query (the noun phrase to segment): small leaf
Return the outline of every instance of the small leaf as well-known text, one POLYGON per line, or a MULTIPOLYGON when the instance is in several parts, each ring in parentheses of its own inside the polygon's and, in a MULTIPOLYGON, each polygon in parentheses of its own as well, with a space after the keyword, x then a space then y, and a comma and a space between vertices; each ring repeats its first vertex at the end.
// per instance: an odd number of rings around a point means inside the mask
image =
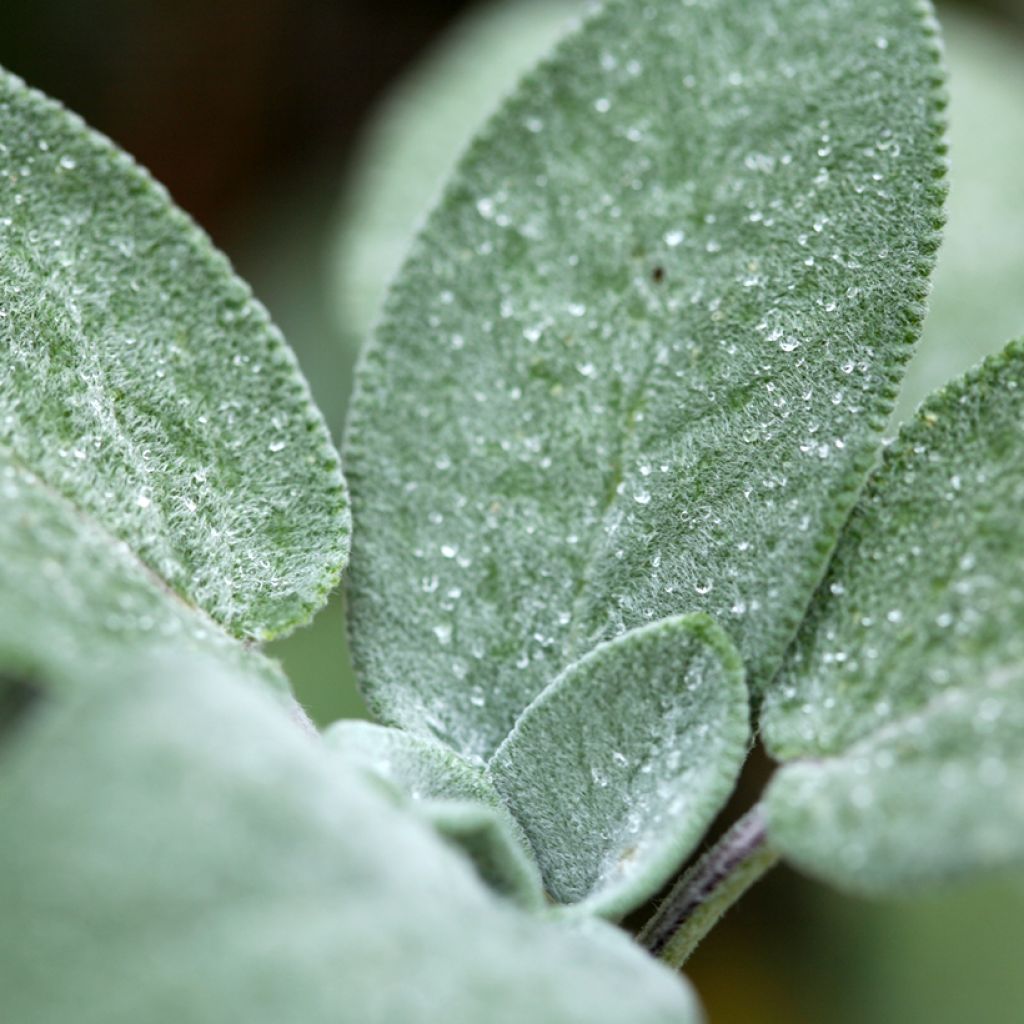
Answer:
POLYGON ((553 44, 566 27, 570 15, 583 10, 580 0, 494 0, 471 6, 388 95, 361 144, 351 181, 347 183, 342 215, 337 234, 337 272, 339 323, 351 340, 361 343, 378 313, 388 283, 397 272, 416 229, 475 130, 516 83, 517 78, 553 44))
POLYGON ((357 523, 350 587, 353 654, 371 710, 385 722, 439 738, 466 756, 488 759, 526 707, 559 673, 604 640, 657 619, 707 610, 732 634, 757 687, 773 676, 868 470, 922 314, 921 305, 941 217, 940 78, 933 27, 914 0, 754 4, 730 0, 706 7, 669 0, 621 0, 610 3, 528 77, 472 144, 391 291, 379 328, 361 366, 347 432, 347 465, 357 523))
POLYGON ((236 635, 271 637, 308 618, 336 582, 347 551, 348 507, 336 454, 291 354, 265 312, 207 239, 132 160, 55 103, 0 70, 0 132, 4 173, 0 195, 0 447, 76 508, 81 522, 91 521, 131 549, 168 588, 236 635))
POLYGON ((526 906, 538 906, 543 902, 540 875, 523 830, 507 810, 497 790, 481 768, 470 764, 441 743, 363 721, 340 721, 327 729, 323 741, 346 763, 388 781, 413 800, 420 811, 442 835, 462 846, 476 865, 482 877, 497 890, 515 897, 526 906))
POLYGON ((618 918, 656 893, 695 847, 731 791, 749 744, 748 700, 742 665, 728 637, 705 615, 672 619, 630 632, 599 647, 564 672, 527 709, 488 766, 493 780, 534 845, 548 890, 561 903, 581 903, 586 910, 618 918))
POLYGON ((289 724, 264 695, 200 658, 136 661, 96 688, 84 688, 37 716, 27 742, 0 749, 0 906, 0 984, 5 1020, 105 1024, 170 1021, 329 1024, 522 1024, 686 1024, 700 1019, 688 987, 621 937, 591 928, 579 930, 523 913, 481 887, 467 863, 420 822, 289 724))
POLYGON ((768 694, 762 718, 763 737, 776 757, 797 762, 782 768, 768 795, 771 840, 798 864, 843 886, 882 892, 1024 861, 1024 527, 1020 512, 1024 501, 1024 343, 1016 342, 966 378, 934 395, 891 447, 852 516, 829 571, 781 675, 768 694))

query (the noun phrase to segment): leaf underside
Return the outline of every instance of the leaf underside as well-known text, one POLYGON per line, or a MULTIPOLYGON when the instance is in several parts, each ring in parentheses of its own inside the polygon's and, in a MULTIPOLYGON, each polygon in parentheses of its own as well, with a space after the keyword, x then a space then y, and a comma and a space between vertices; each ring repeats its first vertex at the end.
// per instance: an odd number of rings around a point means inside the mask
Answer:
POLYGON ((656 893, 694 848, 731 791, 749 744, 748 701, 742 665, 730 641, 706 616, 695 615, 643 627, 603 645, 567 670, 527 709, 488 766, 489 773, 536 849, 548 891, 561 903, 579 903, 582 910, 618 918, 656 893))
POLYGON ((337 579, 348 550, 349 514, 337 456, 284 340, 221 254, 132 160, 61 107, 0 69, 0 449, 5 463, 22 465, 118 543, 123 541, 150 571, 185 602, 198 607, 233 635, 268 638, 310 618, 337 579))
POLYGON ((1024 343, 1015 342, 964 379, 933 395, 892 446, 856 509, 784 669, 766 699, 761 722, 766 744, 779 759, 796 761, 782 768, 768 794, 772 840, 797 864, 842 886, 880 892, 1022 863, 1024 856, 1024 451, 1024 343))
POLYGON ((14 743, 0 748, 0 983, 5 1019, 48 1024, 75 1019, 82 1024, 268 1022, 392 1024, 397 1021, 514 1024, 527 1020, 551 1024, 685 1024, 700 1017, 686 984, 647 958, 623 936, 595 928, 579 931, 520 912, 480 886, 468 864, 415 818, 288 723, 269 699, 204 658, 125 661, 121 671, 38 714, 14 743))
POLYGON ((694 610, 711 613, 734 638, 757 688, 773 675, 869 466, 918 324, 941 215, 940 79, 933 28, 917 5, 903 0, 695 4, 611 2, 522 84, 473 143, 397 279, 361 368, 348 429, 346 465, 357 523, 349 602, 355 660, 369 704, 382 721, 436 737, 470 758, 488 759, 524 709, 559 673, 603 641, 649 622, 694 610))

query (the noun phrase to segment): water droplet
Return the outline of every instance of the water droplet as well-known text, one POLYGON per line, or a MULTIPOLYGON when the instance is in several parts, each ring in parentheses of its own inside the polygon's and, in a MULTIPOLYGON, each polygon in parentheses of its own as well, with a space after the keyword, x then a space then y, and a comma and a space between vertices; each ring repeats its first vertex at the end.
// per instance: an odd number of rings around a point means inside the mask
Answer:
POLYGON ((672 230, 665 233, 664 237, 664 241, 667 246, 671 248, 678 247, 685 239, 685 233, 681 230, 672 230))
POLYGON ((59 163, 64 170, 71 171, 77 168, 77 161, 70 156, 65 155, 61 157, 59 163))
POLYGON ((446 646, 450 643, 452 634, 452 627, 448 624, 441 624, 433 627, 433 633, 440 644, 446 646))
POLYGON ((144 494, 139 494, 136 501, 137 506, 141 509, 148 509, 152 503, 150 497, 144 494))
POLYGON ((611 103, 609 99, 605 97, 601 97, 594 101, 594 109, 599 113, 607 113, 611 107, 611 103))

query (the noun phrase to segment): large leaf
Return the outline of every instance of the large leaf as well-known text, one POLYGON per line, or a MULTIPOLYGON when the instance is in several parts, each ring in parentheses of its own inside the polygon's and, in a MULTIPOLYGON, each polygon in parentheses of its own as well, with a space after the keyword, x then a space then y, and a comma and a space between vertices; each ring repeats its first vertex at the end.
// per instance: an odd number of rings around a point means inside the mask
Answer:
POLYGON ((338 577, 348 544, 348 509, 337 457, 289 351, 264 311, 203 234, 169 202, 165 192, 108 141, 87 129, 78 119, 5 72, 0 76, 0 447, 111 538, 128 546, 145 566, 183 600, 203 610, 234 635, 269 637, 309 617, 338 577))
POLYGON ((348 467, 357 522, 350 595, 354 655, 371 707, 386 722, 437 736, 466 755, 487 758, 526 706, 563 669, 605 639, 668 615, 705 609, 728 627, 759 686, 773 674, 866 473, 918 324, 941 211, 938 72, 933 27, 913 0, 687 4, 671 0, 614 0, 524 82, 471 146, 390 294, 379 330, 362 363, 348 429, 348 467))
POLYGON ((902 891, 905 886, 1024 862, 1024 448, 1024 343, 1017 342, 965 379, 936 394, 895 442, 858 505, 780 679, 768 695, 763 716, 764 736, 775 756, 796 762, 782 768, 768 794, 771 840, 798 864, 839 884, 876 891, 902 891))
POLYGON ((126 662, 119 674, 36 712, 0 751, 0 1000, 4 1021, 91 1024, 270 1022, 389 1024, 518 1024, 527 1020, 553 1024, 684 1024, 699 1017, 686 985, 607 928, 577 931, 516 910, 481 887, 468 864, 419 822, 285 721, 266 697, 200 658, 126 662))
POLYGON ((705 616, 689 616, 643 627, 600 646, 557 678, 525 712, 488 766, 496 785, 534 844, 549 892, 562 903, 580 903, 584 909, 617 918, 655 894, 695 847, 728 796, 746 754, 749 737, 748 696, 738 655, 726 636, 705 616))
POLYGON ((583 9, 580 0, 492 0, 471 6, 468 11, 391 91, 361 145, 354 172, 347 186, 337 234, 337 302, 340 327, 354 344, 362 341, 377 315, 389 282, 397 272, 416 229, 475 130, 517 80, 559 37, 571 15, 583 9))

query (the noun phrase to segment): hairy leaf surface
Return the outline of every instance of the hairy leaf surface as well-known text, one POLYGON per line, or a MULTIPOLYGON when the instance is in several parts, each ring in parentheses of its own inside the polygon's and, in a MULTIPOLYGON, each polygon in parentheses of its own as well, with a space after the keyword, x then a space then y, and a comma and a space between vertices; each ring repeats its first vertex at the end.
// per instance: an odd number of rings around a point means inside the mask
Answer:
POLYGON ((1016 342, 972 374, 934 395, 892 446, 857 507, 787 663, 767 699, 762 722, 765 740, 776 757, 797 762, 782 768, 769 793, 771 837, 795 862, 842 885, 884 891, 1024 860, 1024 495, 1024 343, 1016 342))
POLYGON ((728 628, 759 687, 774 673, 867 470, 918 325, 941 214, 938 72, 933 27, 913 0, 681 4, 672 0, 614 0, 521 85, 472 145, 399 276, 359 375, 346 441, 357 522, 350 605, 355 658, 370 705, 384 721, 441 738, 465 755, 487 759, 523 710, 557 674, 605 639, 667 616, 704 609, 728 628))
POLYGON ((468 864, 425 826, 283 719, 266 697, 200 659, 136 662, 97 688, 81 688, 69 703, 53 706, 0 752, 0 990, 5 1019, 45 1024, 74 1020, 82 1024, 270 1022, 389 1024, 519 1024, 526 1020, 550 1024, 686 1024, 699 1016, 687 986, 611 930, 577 930, 520 912, 480 886, 468 864))
POLYGON ((209 241, 132 160, 59 106, 4 71, 0 76, 0 448, 130 550, 168 587, 236 635, 270 637, 308 618, 336 582, 348 545, 348 508, 338 460, 290 352, 263 309, 209 241))
POLYGON ((669 620, 638 629, 600 646, 561 675, 527 709, 488 766, 493 780, 535 846, 548 890, 557 900, 611 917, 619 917, 655 894, 693 850, 731 791, 749 744, 749 709, 742 664, 727 636, 703 614, 669 620))

